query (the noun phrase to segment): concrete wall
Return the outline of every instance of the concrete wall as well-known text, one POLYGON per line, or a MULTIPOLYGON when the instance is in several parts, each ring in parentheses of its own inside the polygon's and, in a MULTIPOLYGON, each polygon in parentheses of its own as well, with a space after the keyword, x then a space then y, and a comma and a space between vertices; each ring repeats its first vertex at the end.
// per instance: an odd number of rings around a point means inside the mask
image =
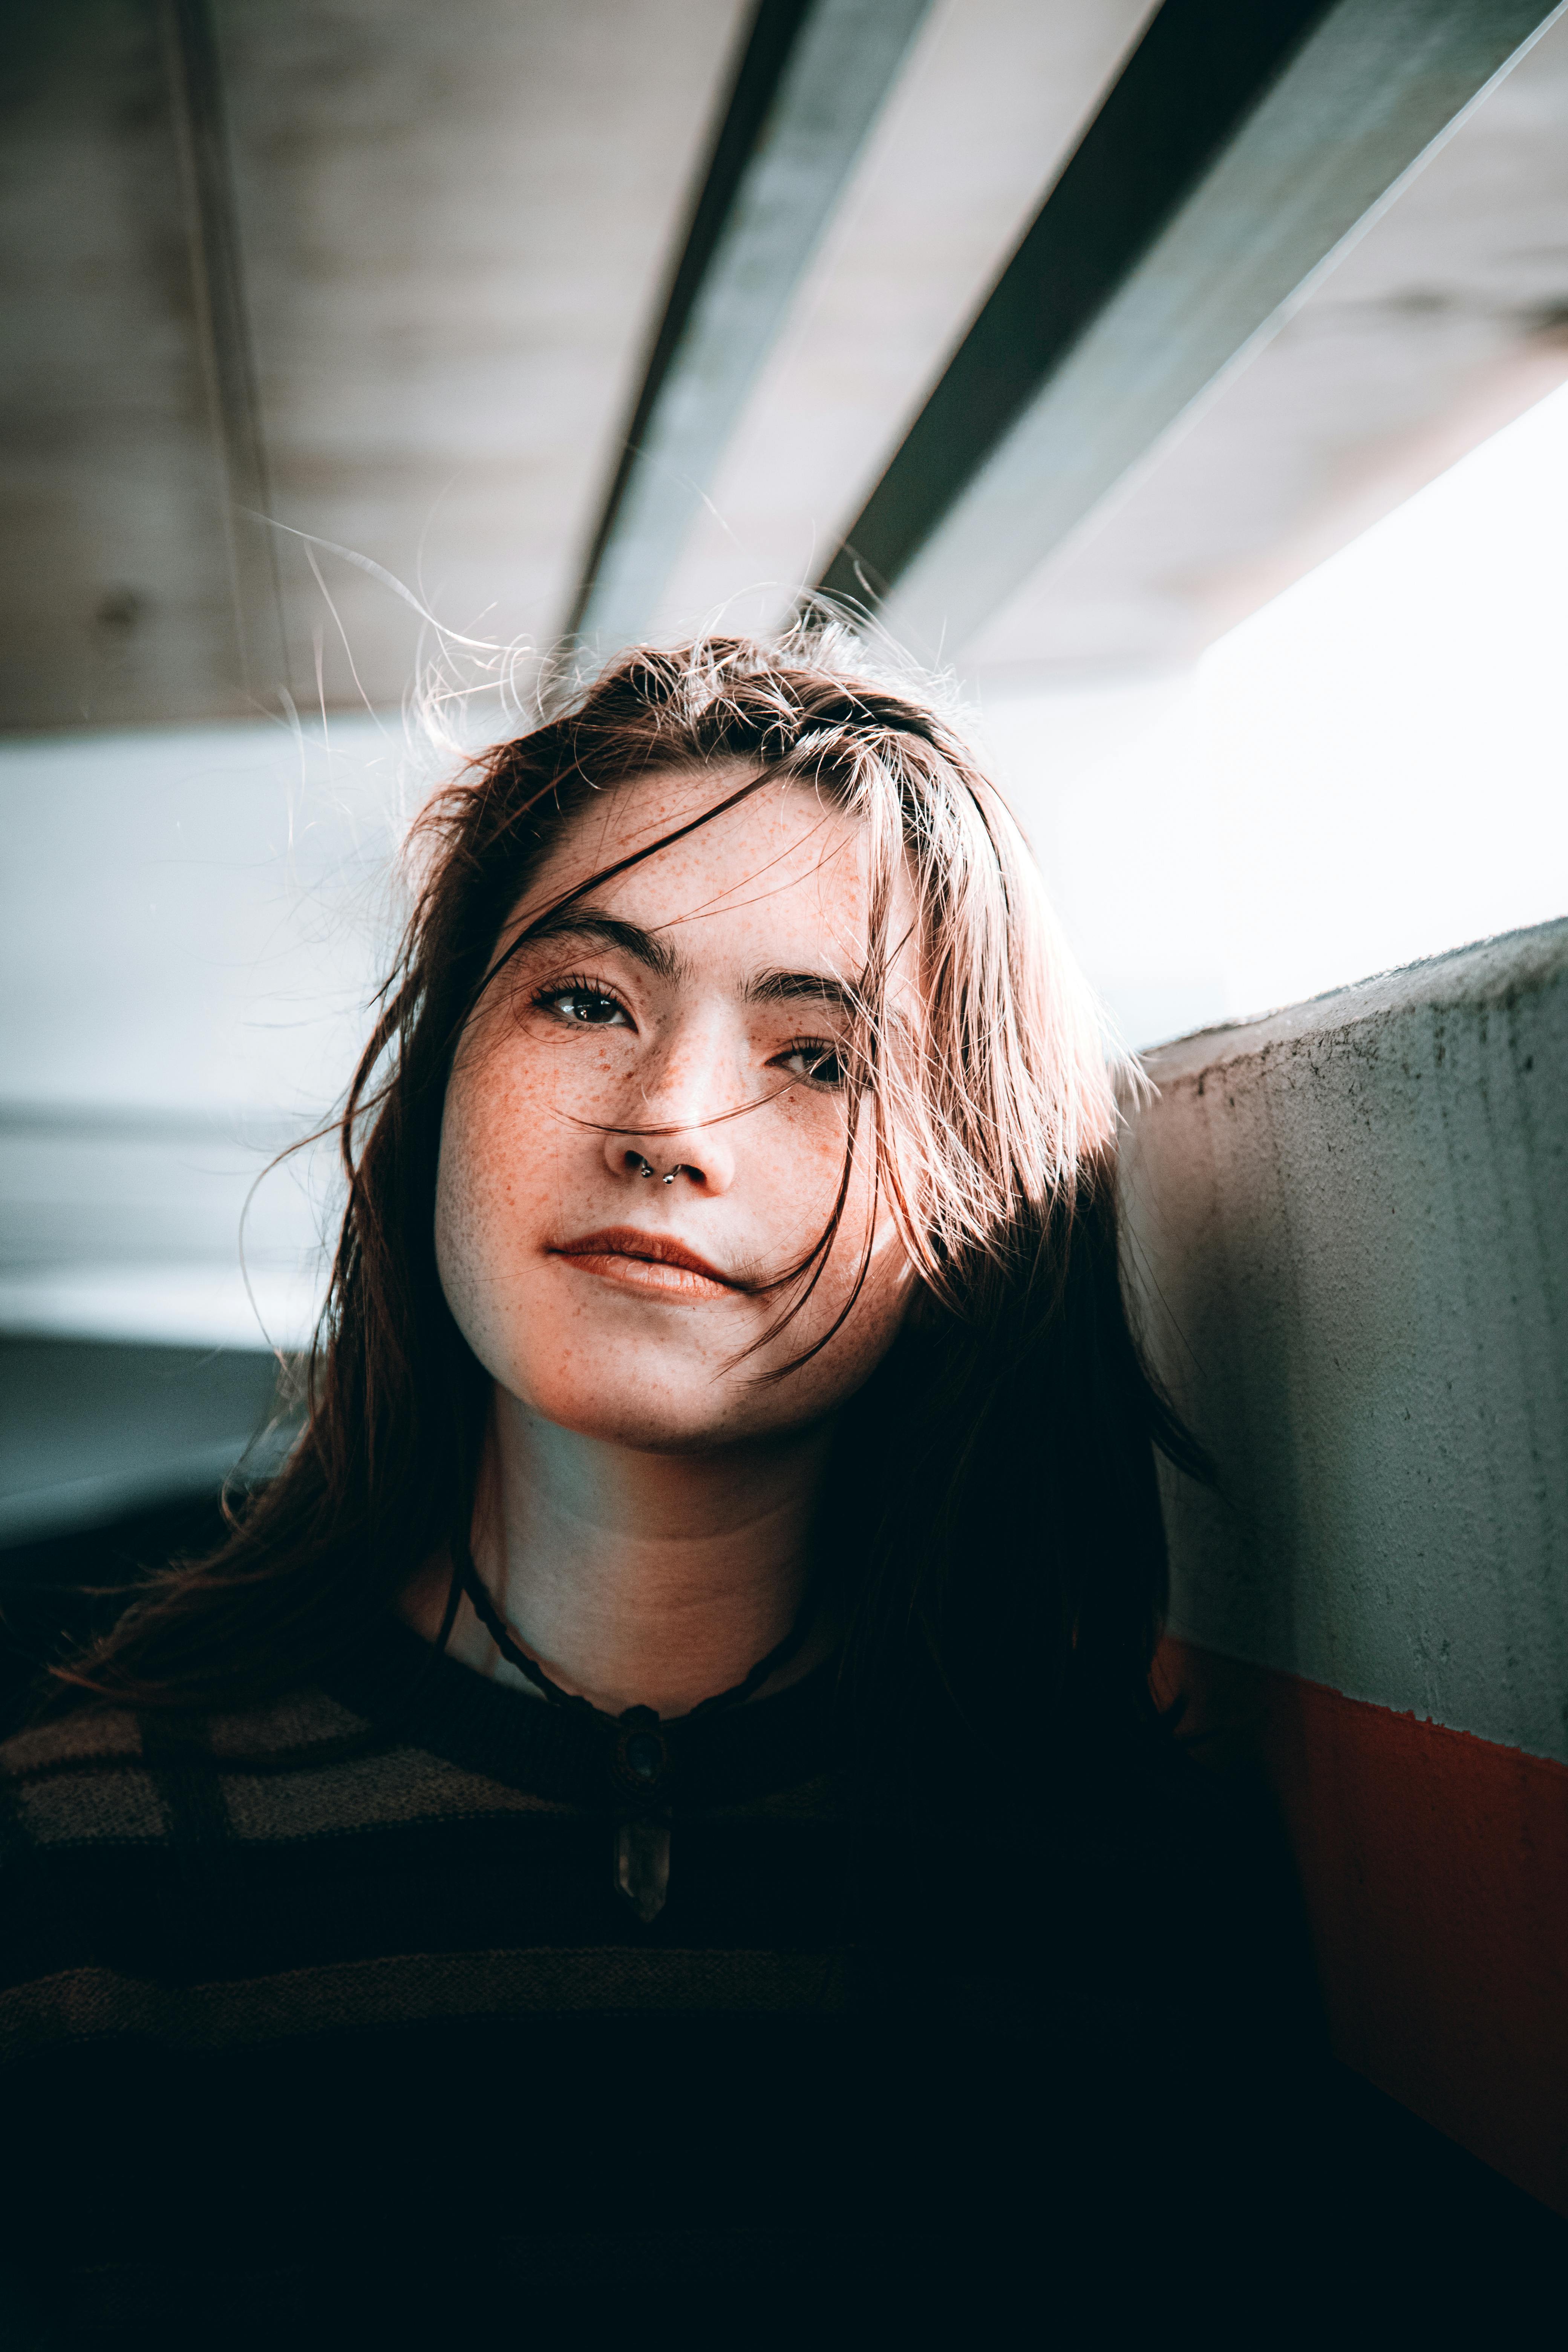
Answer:
POLYGON ((1203 1033, 1148 1056, 1159 1097, 1133 1121, 1126 1150, 1130 1238, 1153 1359, 1220 1467, 1218 1494, 1169 1483, 1174 1585, 1165 1672, 1210 1714, 1242 1716, 1279 1792, 1301 1864, 1334 2034, 1343 2055, 1541 2196, 1568 2210, 1568 921, 1472 947, 1247 1025, 1203 1033))

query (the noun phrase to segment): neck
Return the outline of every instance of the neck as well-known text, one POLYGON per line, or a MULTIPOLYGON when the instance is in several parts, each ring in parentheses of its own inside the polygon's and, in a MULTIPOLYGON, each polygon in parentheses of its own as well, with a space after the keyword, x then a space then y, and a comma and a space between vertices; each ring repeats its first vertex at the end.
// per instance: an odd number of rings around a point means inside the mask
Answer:
MULTIPOLYGON (((558 1428, 498 1392, 492 1408, 471 1536, 475 1564, 502 1617, 553 1681, 613 1714, 641 1703, 672 1717, 735 1684, 789 1632, 806 1586, 812 1520, 831 1435, 826 1427, 704 1453, 651 1454, 558 1428)), ((448 1646, 454 1657, 507 1682, 526 1687, 464 1600, 448 1646)), ((435 1562, 408 1595, 404 1612, 428 1635, 439 1628, 450 1564, 435 1562)), ((778 1685, 808 1669, 825 1646, 819 1639, 779 1669, 778 1685)))

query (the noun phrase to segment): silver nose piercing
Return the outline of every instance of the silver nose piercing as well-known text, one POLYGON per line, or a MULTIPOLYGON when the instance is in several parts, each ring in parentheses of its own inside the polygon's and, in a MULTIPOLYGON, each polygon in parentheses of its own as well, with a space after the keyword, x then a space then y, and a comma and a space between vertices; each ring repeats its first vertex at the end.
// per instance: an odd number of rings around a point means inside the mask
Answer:
MULTIPOLYGON (((643 1154, 633 1152, 627 1156, 637 1163, 639 1175, 645 1179, 652 1179, 657 1171, 643 1154)), ((678 1164, 663 1175, 662 1181, 666 1184, 673 1184, 678 1175, 683 1172, 695 1173, 682 1162, 678 1164)))

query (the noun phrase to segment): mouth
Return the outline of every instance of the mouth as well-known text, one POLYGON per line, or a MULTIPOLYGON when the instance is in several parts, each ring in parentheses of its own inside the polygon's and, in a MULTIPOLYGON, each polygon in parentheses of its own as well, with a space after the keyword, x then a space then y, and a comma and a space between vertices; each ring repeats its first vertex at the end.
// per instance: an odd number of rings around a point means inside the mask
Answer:
POLYGON ((669 1237, 625 1226, 600 1230, 550 1248, 549 1254, 565 1261, 574 1270, 669 1299, 712 1297, 739 1292, 746 1286, 726 1277, 700 1255, 669 1237))

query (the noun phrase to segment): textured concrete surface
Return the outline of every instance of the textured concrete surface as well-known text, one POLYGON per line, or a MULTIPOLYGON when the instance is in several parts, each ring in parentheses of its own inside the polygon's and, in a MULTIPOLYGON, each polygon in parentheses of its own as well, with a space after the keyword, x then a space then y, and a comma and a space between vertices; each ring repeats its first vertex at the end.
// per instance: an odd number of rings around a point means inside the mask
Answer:
POLYGON ((1242 1027, 1203 1033, 1148 1057, 1160 1097, 1134 1118, 1126 1147, 1130 1240, 1151 1354, 1220 1467, 1218 1495, 1169 1482, 1176 1636, 1545 1757, 1568 1758, 1568 921, 1460 950, 1242 1027))
MULTIPOLYGON (((241 273, 273 511, 283 525, 343 544, 393 572, 457 630, 548 637, 560 623, 616 457, 733 47, 747 16, 741 0, 672 0, 641 10, 609 0, 472 0, 458 12, 405 0, 212 0, 241 273)), ((0 727, 18 730, 247 715, 285 682, 300 706, 398 702, 422 653, 417 617, 389 589, 330 554, 318 588, 300 541, 277 541, 287 624, 288 677, 242 680, 228 575, 224 478, 208 404, 206 333, 193 292, 190 193, 182 184, 163 13, 155 0, 73 0, 7 12, 6 142, 0 150, 0 280, 10 329, 0 367, 0 495, 11 559, 0 582, 0 727)))
POLYGON ((8 325, 3 370, 0 493, 9 558, 0 577, 0 725, 75 725, 108 713, 181 719, 237 704, 239 665, 219 502, 222 492, 194 321, 177 164, 168 117, 165 64, 157 11, 134 0, 87 0, 78 8, 12 12, 7 23, 6 138, 0 147, 0 294, 8 325))

